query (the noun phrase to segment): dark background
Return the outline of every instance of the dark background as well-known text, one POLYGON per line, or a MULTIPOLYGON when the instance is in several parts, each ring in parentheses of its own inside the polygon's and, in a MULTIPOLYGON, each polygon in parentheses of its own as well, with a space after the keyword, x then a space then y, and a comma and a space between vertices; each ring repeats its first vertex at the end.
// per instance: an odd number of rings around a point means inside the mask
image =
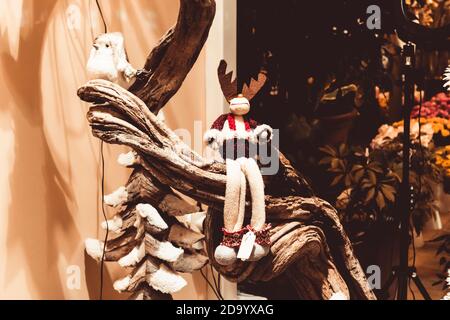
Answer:
MULTIPOLYGON (((394 15, 396 0, 324 0, 320 1, 290 0, 238 0, 238 78, 241 85, 256 76, 262 66, 268 70, 268 84, 252 102, 252 116, 260 122, 268 124, 281 130, 281 149, 302 172, 310 170, 306 164, 311 150, 321 144, 321 132, 316 128, 317 104, 323 84, 330 76, 334 76, 340 85, 355 83, 361 86, 365 94, 364 105, 358 110, 360 115, 356 120, 349 138, 349 144, 367 146, 375 135, 380 125, 387 122, 386 116, 382 113, 375 99, 375 85, 389 91, 392 85, 381 63, 381 48, 386 42, 385 37, 393 32, 400 20, 394 15), (366 25, 368 5, 378 5, 381 9, 381 30, 369 30, 366 25), (309 77, 314 79, 314 84, 308 84, 309 77)), ((441 78, 447 64, 448 52, 439 63, 432 68, 418 65, 419 83, 421 88, 425 88, 425 100, 443 89, 441 78)))
MULTIPOLYGON (((280 130, 280 149, 309 181, 317 195, 330 201, 335 195, 329 193, 329 185, 317 164, 317 153, 327 129, 320 126, 318 118, 318 103, 324 83, 333 76, 340 86, 352 83, 358 84, 364 93, 364 103, 358 110, 360 115, 355 121, 348 139, 348 144, 367 147, 376 134, 380 125, 392 121, 381 109, 375 97, 375 85, 388 92, 392 87, 392 82, 383 66, 381 50, 399 22, 394 13, 394 5, 399 1, 349 0, 310 1, 300 0, 238 0, 238 78, 240 85, 256 75, 263 66, 268 72, 268 83, 252 102, 251 115, 261 123, 266 123, 280 130), (378 5, 381 9, 381 30, 368 30, 366 23, 368 5, 378 5)), ((435 52, 418 47, 417 80, 420 89, 425 89, 425 100, 443 90, 441 77, 448 62, 448 52, 435 52), (430 61, 429 56, 439 56, 439 61, 430 61)), ((274 283, 254 285, 241 284, 240 289, 274 299, 293 297, 289 284, 283 279, 275 279, 274 283), (273 287, 285 289, 273 293, 273 287)), ((393 253, 380 252, 384 257, 393 253)))

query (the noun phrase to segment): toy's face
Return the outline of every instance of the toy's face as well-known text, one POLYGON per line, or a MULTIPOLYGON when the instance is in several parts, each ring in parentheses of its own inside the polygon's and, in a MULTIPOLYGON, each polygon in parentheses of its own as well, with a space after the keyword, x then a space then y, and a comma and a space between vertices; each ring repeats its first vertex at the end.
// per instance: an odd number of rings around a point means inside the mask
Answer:
POLYGON ((244 97, 238 96, 240 97, 235 98, 230 101, 230 109, 232 114, 239 116, 243 116, 249 113, 250 109, 250 102, 244 97))
POLYGON ((117 56, 124 48, 124 41, 123 37, 121 33, 106 33, 108 34, 103 34, 96 38, 93 47, 93 54, 104 57, 108 56, 113 57, 117 56))

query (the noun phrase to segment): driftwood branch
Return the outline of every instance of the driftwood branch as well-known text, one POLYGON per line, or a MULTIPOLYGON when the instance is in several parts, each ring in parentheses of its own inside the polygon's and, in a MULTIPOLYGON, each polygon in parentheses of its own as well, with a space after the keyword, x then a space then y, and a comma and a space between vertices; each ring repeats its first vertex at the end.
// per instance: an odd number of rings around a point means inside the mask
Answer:
MULTIPOLYGON (((120 203, 110 202, 120 209, 109 228, 119 235, 105 244, 99 243, 98 247, 106 246, 106 259, 133 269, 129 276, 116 282, 116 290, 133 292, 132 299, 166 299, 183 286, 183 280, 176 272, 191 272, 204 266, 209 261, 199 244, 204 237, 181 224, 175 217, 195 212, 199 209, 178 196, 176 191, 210 207, 204 227, 207 254, 218 271, 232 281, 268 281, 281 274, 291 279, 300 299, 328 299, 337 291, 355 299, 374 299, 361 268, 353 253, 350 242, 341 225, 334 209, 326 202, 315 197, 306 181, 278 150, 280 168, 276 175, 265 177, 267 218, 274 226, 271 235, 273 244, 270 255, 256 263, 238 263, 225 269, 214 262, 213 251, 219 240, 226 181, 226 169, 223 163, 211 161, 202 157, 181 141, 156 115, 177 91, 195 62, 206 40, 215 14, 215 0, 181 0, 180 13, 177 25, 168 32, 149 56, 145 65, 145 72, 128 91, 105 80, 92 80, 78 90, 80 99, 93 104, 87 115, 94 136, 108 143, 129 146, 133 151, 133 160, 127 165, 135 169, 126 186, 121 189, 120 203), (151 205, 158 213, 143 210, 142 205, 151 205)), ((97 252, 94 244, 91 253, 97 252)))
MULTIPOLYGON (((210 206, 219 208, 223 207, 226 179, 225 166, 221 163, 208 161, 188 148, 171 130, 146 108, 145 104, 132 94, 109 82, 98 80, 88 83, 79 90, 80 99, 97 104, 88 112, 88 118, 95 136, 109 143, 129 146, 136 151, 136 161, 147 172, 146 174, 159 182, 210 206)), ((249 273, 252 264, 243 264, 242 268, 234 266, 231 272, 217 265, 215 267, 232 280, 241 281, 245 279, 267 281, 271 276, 289 270, 290 276, 299 263, 303 265, 308 261, 329 261, 328 265, 333 266, 336 262, 336 267, 324 270, 321 277, 315 278, 312 270, 310 282, 321 283, 328 280, 327 289, 322 292, 322 297, 327 298, 332 289, 340 288, 342 292, 351 292, 355 298, 373 298, 357 259, 354 257, 350 242, 341 226, 335 210, 328 203, 312 196, 302 177, 296 172, 285 158, 280 153, 280 169, 278 175, 266 177, 266 200, 268 221, 280 226, 282 231, 287 222, 294 220, 306 225, 319 227, 323 233, 313 229, 309 234, 305 229, 295 232, 291 230, 283 231, 290 241, 298 241, 302 255, 297 254, 298 250, 291 251, 285 246, 280 246, 280 250, 276 252, 276 244, 272 249, 272 258, 265 259, 270 267, 266 276, 257 277, 249 273), (295 262, 295 266, 290 267, 290 263, 295 262), (320 248, 313 251, 307 248, 320 248)), ((217 245, 219 226, 206 225, 205 231, 208 245, 217 245)), ((214 213, 210 212, 207 218, 221 221, 221 209, 214 213)), ((302 297, 312 297, 305 288, 299 289, 304 282, 298 282, 298 290, 305 291, 302 297)), ((213 262, 212 252, 210 247, 208 251, 213 262)), ((264 262, 260 262, 257 269, 261 271, 260 265, 264 262)))
POLYGON ((133 86, 130 90, 142 99, 147 105, 150 110, 155 113, 159 112, 179 89, 198 57, 208 37, 209 31, 215 16, 216 5, 214 0, 180 0, 180 12, 176 26, 165 35, 158 46, 154 49, 148 58, 144 68, 151 73, 146 83, 140 83, 133 86))

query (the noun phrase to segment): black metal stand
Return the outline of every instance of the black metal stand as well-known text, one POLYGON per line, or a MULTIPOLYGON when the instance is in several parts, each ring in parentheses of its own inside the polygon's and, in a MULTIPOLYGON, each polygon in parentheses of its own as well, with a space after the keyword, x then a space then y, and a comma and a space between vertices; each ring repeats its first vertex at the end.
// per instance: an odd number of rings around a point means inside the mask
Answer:
POLYGON ((411 188, 409 179, 410 171, 410 154, 411 150, 410 131, 410 118, 411 112, 414 106, 414 97, 415 83, 414 78, 415 56, 415 48, 413 44, 409 42, 403 47, 403 76, 405 103, 403 110, 404 125, 403 142, 403 161, 402 182, 400 190, 400 224, 399 228, 400 236, 400 247, 399 266, 394 267, 383 291, 386 294, 396 279, 398 280, 397 300, 407 300, 408 286, 409 281, 413 280, 425 300, 432 300, 418 276, 415 267, 409 267, 409 247, 411 242, 410 225, 411 212, 413 208, 413 204, 411 188))
MULTIPOLYGON (((417 271, 415 267, 409 267, 406 276, 407 279, 413 281, 420 293, 425 300, 432 300, 431 296, 430 296, 417 273, 417 271)), ((395 280, 399 278, 400 276, 399 272, 400 272, 398 267, 394 267, 386 283, 385 289, 383 290, 383 294, 382 298, 387 299, 389 298, 388 293, 388 291, 393 284, 395 280)))

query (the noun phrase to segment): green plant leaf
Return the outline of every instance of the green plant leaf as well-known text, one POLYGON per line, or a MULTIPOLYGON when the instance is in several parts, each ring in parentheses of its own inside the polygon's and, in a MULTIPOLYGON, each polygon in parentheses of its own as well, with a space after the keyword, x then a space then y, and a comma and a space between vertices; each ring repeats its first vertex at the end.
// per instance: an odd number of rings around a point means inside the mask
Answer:
POLYGON ((375 187, 375 184, 374 184, 366 178, 365 177, 362 181, 361 186, 362 189, 366 189, 375 187))
POLYGON ((382 184, 380 190, 381 188, 381 191, 388 201, 393 202, 391 203, 395 202, 395 189, 391 186, 386 184, 382 184))
POLYGON ((367 173, 369 181, 374 185, 378 184, 377 183, 377 179, 376 174, 372 171, 368 171, 367 173))
POLYGON ((342 168, 338 167, 336 168, 330 168, 326 171, 339 174, 344 174, 345 172, 342 168))
POLYGON ((354 172, 359 171, 364 169, 364 166, 360 164, 357 164, 353 165, 353 166, 351 171, 354 172))
POLYGON ((322 158, 319 162, 319 165, 330 165, 334 158, 329 156, 327 157, 322 158))
POLYGON ((336 207, 341 210, 345 210, 347 207, 349 203, 352 191, 352 189, 345 189, 337 198, 336 203, 336 207))
POLYGON ((331 168, 335 169, 339 168, 342 168, 341 163, 342 160, 338 158, 333 158, 331 162, 331 168))
POLYGON ((380 192, 378 192, 376 197, 376 201, 377 205, 381 211, 382 210, 386 207, 386 205, 385 200, 383 194, 380 192))
POLYGON ((338 154, 336 149, 331 146, 327 145, 326 146, 320 147, 319 150, 328 155, 335 158, 338 157, 338 154))
POLYGON ((349 174, 345 175, 344 183, 346 187, 350 187, 352 184, 352 176, 349 172, 349 174))
POLYGON ((343 179, 344 175, 340 174, 341 175, 337 175, 333 180, 331 183, 331 186, 335 186, 343 179))
POLYGON ((353 181, 354 179, 355 183, 359 183, 364 175, 364 167, 361 165, 357 165, 359 164, 355 165, 354 165, 351 171, 352 177, 353 175, 353 181))
POLYGON ((380 163, 378 162, 372 161, 374 162, 372 162, 368 165, 368 169, 376 173, 382 174, 383 173, 383 169, 380 163))
POLYGON ((345 144, 341 144, 339 147, 339 153, 341 157, 347 156, 345 155, 348 153, 348 149, 346 145, 345 144))
POLYGON ((373 199, 375 195, 375 191, 376 191, 374 187, 373 187, 369 189, 366 195, 366 197, 364 201, 367 205, 372 199, 373 201, 373 199))

